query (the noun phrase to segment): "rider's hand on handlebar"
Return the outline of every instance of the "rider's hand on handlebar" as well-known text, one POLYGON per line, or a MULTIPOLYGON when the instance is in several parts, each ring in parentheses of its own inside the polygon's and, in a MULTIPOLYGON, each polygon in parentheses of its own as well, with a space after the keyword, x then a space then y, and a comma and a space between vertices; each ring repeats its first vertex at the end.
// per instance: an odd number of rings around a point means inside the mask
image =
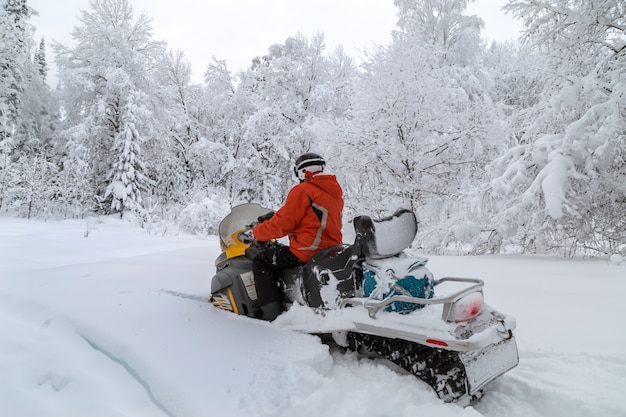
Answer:
POLYGON ((248 229, 238 234, 238 237, 241 242, 245 244, 249 244, 255 241, 255 239, 252 232, 252 229, 248 229))
POLYGON ((270 212, 258 217, 257 221, 259 222, 257 223, 261 223, 272 218, 275 213, 274 211, 270 211, 270 212))

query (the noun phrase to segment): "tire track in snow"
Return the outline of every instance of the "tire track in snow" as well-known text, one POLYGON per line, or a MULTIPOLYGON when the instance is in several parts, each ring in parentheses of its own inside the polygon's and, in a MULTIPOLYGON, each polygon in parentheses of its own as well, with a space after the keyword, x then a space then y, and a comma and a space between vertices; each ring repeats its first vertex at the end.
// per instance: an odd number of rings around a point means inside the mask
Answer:
POLYGON ((127 362, 106 349, 81 332, 76 329, 77 334, 93 349, 99 352, 122 367, 128 374, 132 378, 144 389, 147 394, 150 401, 166 415, 169 417, 176 417, 176 415, 171 411, 160 401, 156 397, 152 391, 149 383, 127 362))

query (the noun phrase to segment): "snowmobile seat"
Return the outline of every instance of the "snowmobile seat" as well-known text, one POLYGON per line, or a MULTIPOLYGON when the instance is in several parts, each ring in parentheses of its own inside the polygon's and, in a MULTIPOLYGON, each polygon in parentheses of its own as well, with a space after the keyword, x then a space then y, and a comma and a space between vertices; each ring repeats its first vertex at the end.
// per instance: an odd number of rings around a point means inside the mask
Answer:
POLYGON ((376 220, 371 219, 369 216, 357 216, 353 220, 356 236, 354 245, 356 250, 360 252, 364 257, 372 259, 378 259, 399 254, 411 244, 417 233, 417 220, 415 214, 411 211, 407 209, 400 209, 391 216, 376 220))

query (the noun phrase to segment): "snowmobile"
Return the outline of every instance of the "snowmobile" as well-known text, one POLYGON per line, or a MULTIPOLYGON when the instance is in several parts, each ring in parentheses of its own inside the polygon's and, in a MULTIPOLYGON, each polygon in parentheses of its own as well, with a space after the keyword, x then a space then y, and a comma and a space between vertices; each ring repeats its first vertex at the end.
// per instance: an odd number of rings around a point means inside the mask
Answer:
MULTIPOLYGON (((411 210, 399 210, 391 216, 377 221, 365 215, 353 218, 355 239, 353 244, 343 244, 318 252, 306 265, 282 271, 279 282, 285 311, 274 320, 273 324, 319 336, 325 344, 374 358, 381 359, 399 371, 412 374, 430 386, 442 400, 464 406, 471 405, 482 396, 487 384, 518 365, 519 360, 516 342, 513 333, 516 323, 513 317, 500 313, 484 303, 483 283, 481 279, 449 277, 436 279, 426 266, 427 258, 410 256, 405 252, 417 234, 417 220, 411 210)), ((216 273, 212 279, 210 302, 218 308, 251 317, 262 318, 252 269, 252 258, 266 246, 280 242, 242 242, 240 234, 271 215, 272 211, 252 202, 235 207, 219 224, 219 235, 222 252, 215 261, 216 273)))

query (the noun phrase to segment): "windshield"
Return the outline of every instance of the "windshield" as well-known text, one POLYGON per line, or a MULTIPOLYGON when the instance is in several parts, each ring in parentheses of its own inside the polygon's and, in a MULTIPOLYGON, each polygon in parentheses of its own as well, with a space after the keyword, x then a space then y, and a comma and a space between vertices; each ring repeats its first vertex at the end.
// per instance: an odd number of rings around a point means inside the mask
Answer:
POLYGON ((245 203, 232 208, 231 213, 224 218, 220 223, 219 228, 219 235, 222 242, 226 248, 232 244, 230 237, 233 233, 257 221, 258 217, 272 211, 272 210, 263 207, 256 203, 245 203))

